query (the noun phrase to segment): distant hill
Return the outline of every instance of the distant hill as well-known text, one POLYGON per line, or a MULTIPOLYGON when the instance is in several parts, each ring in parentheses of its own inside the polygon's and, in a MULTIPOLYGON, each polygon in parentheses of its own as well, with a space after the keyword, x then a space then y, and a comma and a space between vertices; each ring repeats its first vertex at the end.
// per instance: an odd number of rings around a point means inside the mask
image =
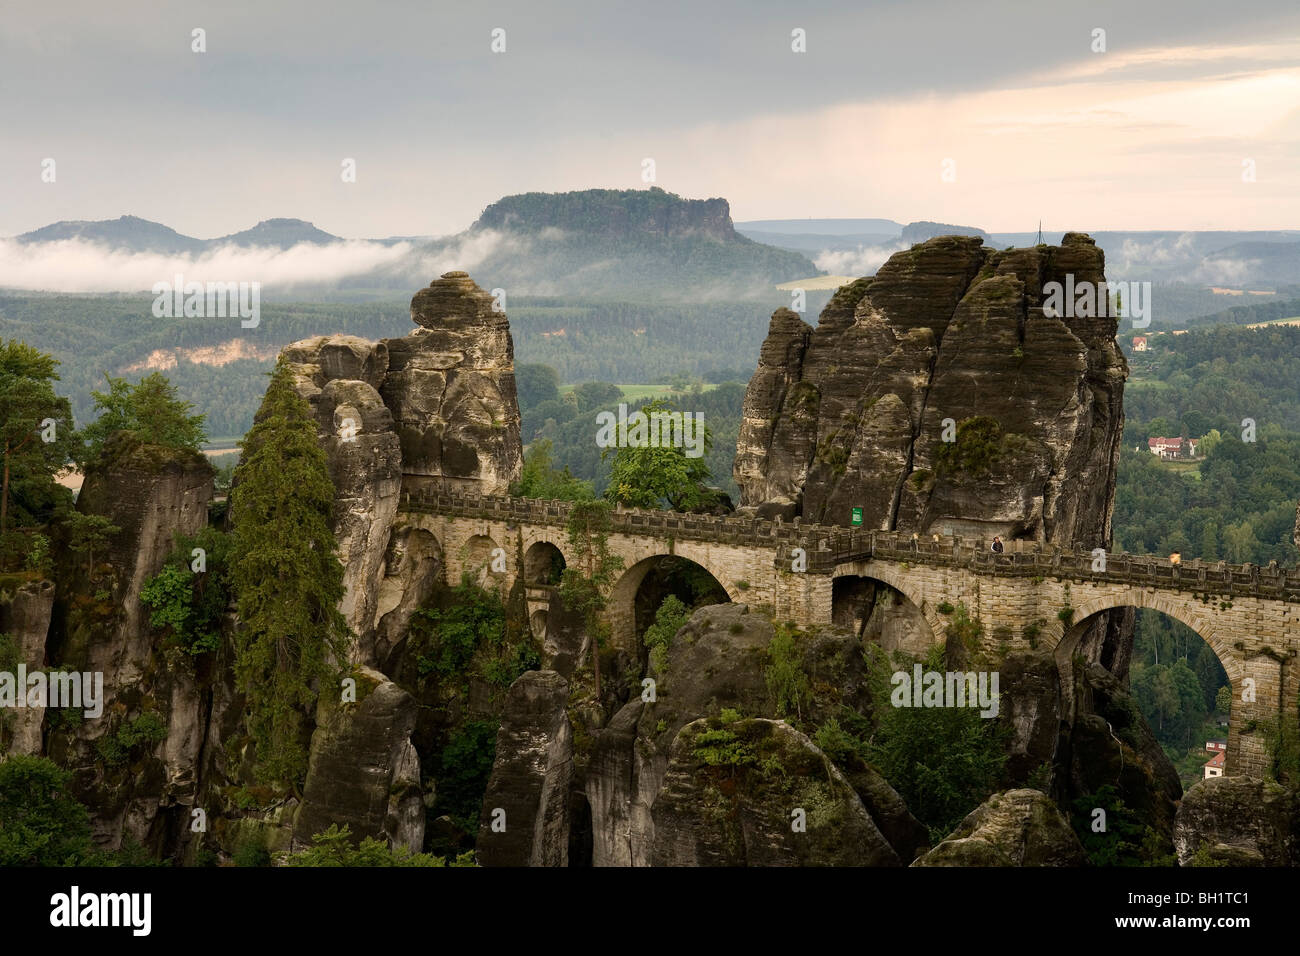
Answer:
POLYGON ((210 241, 210 245, 232 244, 247 247, 258 246, 288 249, 300 243, 324 245, 344 240, 318 229, 311 223, 299 219, 276 218, 262 221, 252 228, 210 241))
POLYGON ((983 239, 987 244, 990 240, 990 235, 980 228, 927 221, 918 221, 910 223, 902 229, 901 237, 903 242, 910 244, 916 244, 938 236, 950 235, 977 236, 983 239))
POLYGON ((18 241, 27 244, 79 239, 100 244, 122 251, 173 254, 195 253, 203 250, 206 241, 182 235, 167 226, 134 216, 125 215, 117 219, 96 221, 60 221, 16 237, 18 241))
MULTIPOLYGON (((360 260, 368 264, 336 278, 316 278, 329 273, 327 267, 285 285, 298 300, 330 294, 406 296, 442 272, 454 269, 469 271, 484 288, 505 288, 509 294, 642 302, 690 302, 749 301, 770 297, 779 283, 819 274, 819 268, 801 252, 756 242, 735 231, 726 199, 686 199, 656 187, 643 190, 588 190, 565 193, 530 193, 507 196, 491 204, 467 230, 449 237, 369 240, 376 246, 406 245, 410 248, 360 260)), ((226 246, 280 250, 303 245, 324 247, 344 241, 300 219, 269 218, 246 230, 206 241, 182 235, 163 225, 127 215, 118 220, 55 223, 16 238, 25 245, 80 238, 119 252, 200 256, 226 246)), ((281 293, 274 281, 266 280, 266 292, 273 296, 281 293)))
POLYGON ((229 244, 247 247, 259 246, 286 249, 300 243, 327 244, 344 240, 316 228, 313 224, 299 219, 279 218, 265 220, 250 229, 214 239, 205 240, 183 235, 165 225, 134 216, 125 215, 117 219, 94 221, 61 221, 15 237, 20 243, 31 244, 73 239, 80 239, 111 247, 114 251, 174 254, 196 254, 229 244))
POLYGON ((861 235, 866 234, 896 237, 901 233, 904 225, 889 219, 809 219, 755 220, 735 223, 736 229, 747 235, 752 232, 781 233, 796 235, 816 234, 831 236, 861 235))

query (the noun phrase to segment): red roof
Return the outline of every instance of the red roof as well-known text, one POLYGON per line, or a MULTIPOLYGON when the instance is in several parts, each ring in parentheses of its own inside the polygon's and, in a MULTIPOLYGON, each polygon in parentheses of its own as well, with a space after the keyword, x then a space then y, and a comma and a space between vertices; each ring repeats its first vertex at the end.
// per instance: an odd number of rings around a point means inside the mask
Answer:
MULTIPOLYGON (((1169 437, 1156 437, 1148 439, 1148 445, 1150 449, 1171 450, 1181 450, 1183 439, 1179 437, 1167 438, 1169 437)), ((1197 439, 1188 439, 1189 444, 1194 448, 1199 443, 1197 439)))
POLYGON ((1225 760, 1226 754, 1223 752, 1218 752, 1206 764, 1207 767, 1222 768, 1225 766, 1225 760))

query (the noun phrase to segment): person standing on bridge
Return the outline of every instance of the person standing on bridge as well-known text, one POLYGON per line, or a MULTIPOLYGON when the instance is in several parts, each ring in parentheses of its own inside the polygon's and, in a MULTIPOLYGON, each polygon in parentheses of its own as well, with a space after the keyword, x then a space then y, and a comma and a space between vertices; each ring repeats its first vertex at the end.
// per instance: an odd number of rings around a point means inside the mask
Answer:
POLYGON ((1004 552, 1004 546, 999 536, 995 536, 991 545, 991 551, 999 554, 1004 552))

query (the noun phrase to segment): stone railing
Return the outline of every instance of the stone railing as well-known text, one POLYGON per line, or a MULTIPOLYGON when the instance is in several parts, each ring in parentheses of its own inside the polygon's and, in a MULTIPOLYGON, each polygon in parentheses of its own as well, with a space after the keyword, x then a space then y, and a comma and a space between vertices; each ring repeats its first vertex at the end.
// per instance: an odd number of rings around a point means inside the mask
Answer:
MULTIPOLYGON (((841 529, 823 526, 804 526, 736 516, 697 515, 663 511, 616 508, 610 512, 612 530, 616 533, 664 538, 668 537, 763 548, 794 547, 803 545, 811 533, 831 536, 841 529)), ((567 524, 572 503, 567 501, 513 498, 506 496, 465 495, 443 492, 403 492, 401 510, 561 527, 567 524)))
MULTIPOLYGON (((617 508, 611 512, 612 531, 617 534, 693 540, 774 550, 774 566, 789 568, 794 547, 805 549, 809 573, 831 573, 840 565, 854 561, 877 560, 965 569, 980 574, 1101 581, 1227 596, 1248 595, 1300 602, 1300 569, 1192 561, 1173 565, 1166 556, 1106 554, 1105 571, 1093 571, 1094 557, 1090 550, 1072 550, 1029 542, 1009 542, 1007 552, 991 553, 987 542, 954 536, 938 536, 804 524, 735 516, 718 516, 617 508)), ((572 502, 439 492, 403 492, 402 510, 555 527, 566 526, 572 502)))

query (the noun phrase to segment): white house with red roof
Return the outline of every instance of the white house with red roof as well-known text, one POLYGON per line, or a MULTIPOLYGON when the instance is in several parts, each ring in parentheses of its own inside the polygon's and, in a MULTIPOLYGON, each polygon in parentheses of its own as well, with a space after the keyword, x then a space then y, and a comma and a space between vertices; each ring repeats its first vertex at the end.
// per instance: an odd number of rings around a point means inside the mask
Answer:
POLYGON ((1184 451, 1185 440, 1180 437, 1153 437, 1148 439, 1148 447, 1151 453, 1165 459, 1188 458, 1195 457, 1199 441, 1195 439, 1187 439, 1185 444, 1189 447, 1184 451))

